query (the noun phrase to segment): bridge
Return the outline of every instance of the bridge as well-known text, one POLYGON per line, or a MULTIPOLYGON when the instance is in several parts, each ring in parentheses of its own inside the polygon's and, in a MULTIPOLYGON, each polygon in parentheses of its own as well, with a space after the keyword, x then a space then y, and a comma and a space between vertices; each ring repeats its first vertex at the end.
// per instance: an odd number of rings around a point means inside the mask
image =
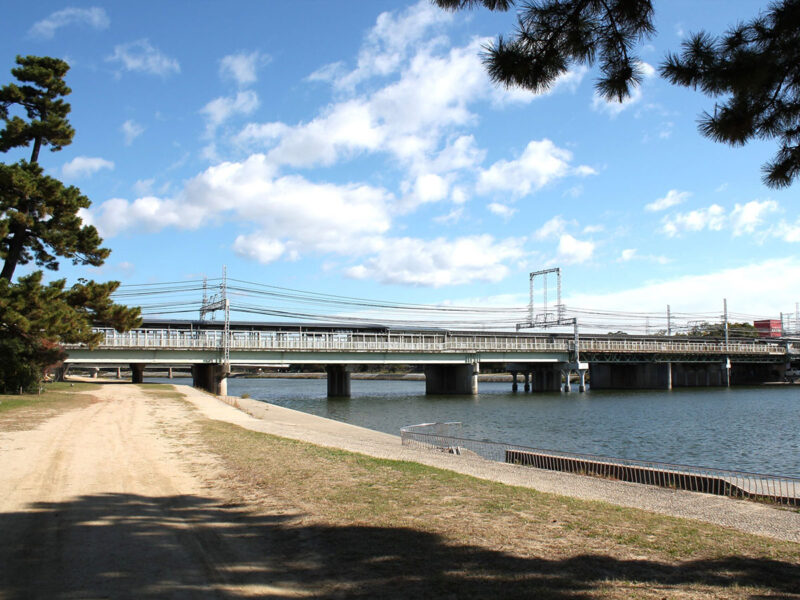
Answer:
POLYGON ((687 386, 722 386, 781 381, 790 362, 800 359, 800 341, 748 339, 725 341, 671 337, 595 336, 508 332, 391 329, 377 325, 367 326, 283 323, 221 323, 197 321, 164 321, 144 323, 143 327, 123 334, 105 328, 102 342, 93 349, 78 345, 68 346, 66 365, 105 367, 129 365, 134 383, 142 381, 145 367, 191 365, 194 386, 225 396, 232 366, 254 367, 323 364, 327 373, 329 397, 350 396, 350 369, 355 365, 411 364, 424 369, 427 394, 477 394, 480 366, 500 368, 512 374, 515 392, 521 375, 525 391, 571 391, 574 376, 580 391, 585 390, 587 371, 593 389, 668 389, 687 386))

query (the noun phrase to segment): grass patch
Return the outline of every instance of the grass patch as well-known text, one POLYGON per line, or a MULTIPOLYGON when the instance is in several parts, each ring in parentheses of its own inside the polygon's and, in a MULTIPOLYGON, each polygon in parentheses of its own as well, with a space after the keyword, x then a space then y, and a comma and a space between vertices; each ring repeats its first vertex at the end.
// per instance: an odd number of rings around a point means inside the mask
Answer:
POLYGON ((55 382, 44 384, 42 394, 0 395, 0 430, 20 430, 31 429, 57 413, 86 406, 94 400, 90 393, 100 388, 97 384, 76 382, 55 382))
POLYGON ((201 420, 200 433, 204 446, 221 458, 233 501, 263 502, 264 507, 284 506, 288 512, 303 515, 303 521, 344 528, 384 528, 435 535, 447 549, 482 547, 492 559, 468 574, 475 578, 519 559, 530 568, 566 568, 570 581, 590 583, 592 597, 752 597, 759 594, 784 596, 794 578, 800 579, 800 545, 755 536, 716 526, 607 504, 563 497, 486 481, 416 463, 379 459, 245 430, 226 423, 201 420))

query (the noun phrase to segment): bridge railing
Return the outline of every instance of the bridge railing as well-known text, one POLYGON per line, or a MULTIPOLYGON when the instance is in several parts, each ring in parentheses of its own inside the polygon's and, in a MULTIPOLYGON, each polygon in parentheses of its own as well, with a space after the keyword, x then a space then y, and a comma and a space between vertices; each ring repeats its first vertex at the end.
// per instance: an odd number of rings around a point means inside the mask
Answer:
MULTIPOLYGON (((362 333, 335 331, 323 332, 238 331, 233 330, 230 334, 228 347, 233 350, 409 352, 548 352, 565 353, 574 350, 574 341, 567 339, 497 334, 422 333, 362 333)), ((611 353, 632 353, 695 354, 779 356, 787 354, 787 346, 779 344, 753 343, 733 343, 682 341, 671 339, 662 341, 640 340, 606 340, 591 338, 580 340, 580 353, 602 352, 611 353)), ((200 350, 218 349, 223 347, 223 331, 159 330, 142 330, 121 333, 104 329, 105 336, 99 347, 105 349, 177 349, 200 350)))
MULTIPOLYGON (((567 352, 571 349, 568 340, 552 340, 540 338, 488 335, 466 336, 455 336, 440 334, 358 334, 334 332, 328 333, 272 333, 241 331, 231 331, 228 347, 233 350, 287 350, 310 351, 425 351, 438 352, 479 351, 544 351, 567 352)), ((223 346, 222 332, 159 331, 136 330, 125 333, 106 331, 104 340, 100 343, 99 348, 191 349, 213 349, 223 346)))
POLYGON ((781 345, 758 343, 742 343, 696 342, 672 340, 666 341, 624 340, 608 340, 589 339, 580 341, 580 352, 608 352, 631 353, 668 353, 679 354, 683 353, 716 354, 724 355, 733 354, 782 355, 786 354, 786 347, 781 345))

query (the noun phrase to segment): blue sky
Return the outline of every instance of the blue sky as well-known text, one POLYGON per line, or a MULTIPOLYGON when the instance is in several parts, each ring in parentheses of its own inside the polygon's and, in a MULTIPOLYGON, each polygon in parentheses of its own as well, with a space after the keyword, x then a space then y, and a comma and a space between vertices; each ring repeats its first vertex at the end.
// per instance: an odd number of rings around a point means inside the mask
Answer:
POLYGON ((657 1, 657 33, 639 52, 648 76, 626 104, 608 104, 594 97, 595 71, 576 67, 544 95, 499 88, 488 82, 479 58, 482 43, 512 28, 513 16, 480 10, 448 14, 422 2, 296 0, 289 2, 16 3, 0 24, 0 67, 7 82, 16 54, 53 55, 68 60, 75 143, 59 153, 45 153, 40 160, 50 173, 80 188, 94 203, 84 218, 97 226, 113 253, 102 269, 63 267, 59 274, 142 283, 220 276, 223 264, 238 279, 326 293, 405 302, 525 305, 529 271, 562 266, 566 305, 634 311, 682 310, 719 313, 725 296, 733 312, 777 317, 800 301, 798 187, 772 191, 761 184, 760 167, 776 150, 769 141, 732 149, 700 137, 696 117, 714 102, 697 92, 668 85, 654 72, 668 50, 677 50, 687 33, 703 28, 716 33, 759 12, 765 1, 657 1))

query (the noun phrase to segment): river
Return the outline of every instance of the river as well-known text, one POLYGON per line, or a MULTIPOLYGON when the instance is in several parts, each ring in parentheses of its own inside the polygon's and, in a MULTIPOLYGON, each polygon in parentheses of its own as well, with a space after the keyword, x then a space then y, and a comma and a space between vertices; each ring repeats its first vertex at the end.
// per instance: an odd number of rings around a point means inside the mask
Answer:
MULTIPOLYGON (((563 393, 511 393, 509 382, 481 382, 478 396, 426 396, 423 381, 353 380, 351 399, 327 399, 325 379, 252 379, 230 378, 227 393, 237 396, 247 393, 250 397, 293 409, 397 435, 402 426, 426 422, 462 421, 464 437, 497 441, 548 449, 800 477, 800 386, 773 386, 718 388, 680 388, 669 391, 595 391, 563 393)), ((187 379, 146 379, 150 381, 185 383, 187 379)))

